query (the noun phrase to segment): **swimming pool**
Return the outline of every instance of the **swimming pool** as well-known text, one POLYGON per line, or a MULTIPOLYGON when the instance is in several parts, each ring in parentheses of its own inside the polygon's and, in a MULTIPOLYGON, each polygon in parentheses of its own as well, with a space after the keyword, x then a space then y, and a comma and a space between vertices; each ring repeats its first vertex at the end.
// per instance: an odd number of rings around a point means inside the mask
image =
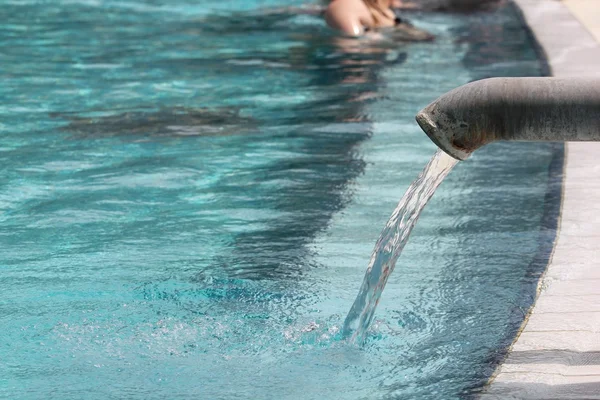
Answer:
POLYGON ((523 317, 552 241, 562 145, 494 143, 454 169, 424 212, 383 295, 370 336, 364 348, 349 347, 339 336, 339 329, 359 287, 375 240, 401 195, 436 149, 414 123, 414 113, 440 94, 470 80, 493 76, 541 75, 545 70, 512 7, 473 16, 432 15, 414 16, 416 23, 438 35, 436 43, 410 44, 338 42, 318 18, 277 12, 261 15, 256 9, 297 2, 200 2, 67 0, 57 2, 3 1, 0 10, 1 97, 0 114, 0 292, 0 397, 15 399, 125 398, 276 399, 453 399, 473 393, 484 384, 523 317))

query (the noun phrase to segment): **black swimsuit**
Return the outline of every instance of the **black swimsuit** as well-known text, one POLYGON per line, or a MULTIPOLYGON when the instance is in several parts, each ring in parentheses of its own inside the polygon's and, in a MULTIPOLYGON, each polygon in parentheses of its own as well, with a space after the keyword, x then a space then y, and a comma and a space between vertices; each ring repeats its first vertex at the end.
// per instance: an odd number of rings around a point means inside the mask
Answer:
POLYGON ((392 8, 392 11, 394 14, 395 15, 394 22, 396 26, 404 23, 405 24, 412 25, 408 21, 401 17, 401 13, 400 9, 394 8, 392 8))
MULTIPOLYGON (((401 24, 411 25, 411 23, 405 19, 401 17, 401 11, 398 9, 391 8, 393 9, 391 9, 394 14, 395 18, 394 19, 394 26, 397 26, 401 24)), ((368 27, 364 27, 364 32, 368 32, 373 28, 368 27)))

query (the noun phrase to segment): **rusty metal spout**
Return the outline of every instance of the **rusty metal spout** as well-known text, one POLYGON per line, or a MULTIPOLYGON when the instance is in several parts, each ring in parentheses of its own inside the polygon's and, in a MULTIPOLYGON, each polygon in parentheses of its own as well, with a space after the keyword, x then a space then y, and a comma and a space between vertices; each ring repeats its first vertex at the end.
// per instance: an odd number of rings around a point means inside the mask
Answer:
POLYGON ((466 159, 472 152, 486 144, 499 140, 528 141, 600 141, 600 80, 592 78, 492 78, 473 82, 457 88, 443 95, 419 112, 416 118, 421 127, 435 144, 451 156, 460 160, 466 159))

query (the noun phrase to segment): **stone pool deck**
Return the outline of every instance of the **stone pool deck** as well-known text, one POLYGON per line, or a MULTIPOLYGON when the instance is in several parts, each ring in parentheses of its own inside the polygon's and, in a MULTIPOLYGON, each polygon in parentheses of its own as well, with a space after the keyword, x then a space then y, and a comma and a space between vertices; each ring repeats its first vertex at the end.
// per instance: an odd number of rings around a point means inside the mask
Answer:
MULTIPOLYGON (((540 283, 536 302, 504 362, 499 368, 481 398, 490 399, 600 399, 600 143, 569 143, 566 148, 562 205, 559 230, 550 264, 540 283)), ((594 76, 600 79, 600 0, 514 0, 521 9, 526 20, 546 55, 553 75, 561 77, 594 76)))

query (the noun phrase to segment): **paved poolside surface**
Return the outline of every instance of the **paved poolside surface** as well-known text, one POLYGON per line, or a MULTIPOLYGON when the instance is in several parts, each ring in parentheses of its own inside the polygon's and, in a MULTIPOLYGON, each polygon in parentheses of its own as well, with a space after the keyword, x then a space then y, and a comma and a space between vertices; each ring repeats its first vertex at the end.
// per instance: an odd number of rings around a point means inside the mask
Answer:
POLYGON ((572 14, 577 18, 594 37, 598 41, 600 41, 600 1, 596 0, 562 0, 572 14))
MULTIPOLYGON (((563 189, 563 199, 559 231, 553 255, 545 275, 540 283, 537 301, 504 363, 498 370, 482 399, 600 399, 600 143, 568 143, 566 153, 563 189)), ((600 79, 600 0, 514 0, 519 6, 547 56, 553 75, 561 77, 582 76, 594 76, 600 79)))

